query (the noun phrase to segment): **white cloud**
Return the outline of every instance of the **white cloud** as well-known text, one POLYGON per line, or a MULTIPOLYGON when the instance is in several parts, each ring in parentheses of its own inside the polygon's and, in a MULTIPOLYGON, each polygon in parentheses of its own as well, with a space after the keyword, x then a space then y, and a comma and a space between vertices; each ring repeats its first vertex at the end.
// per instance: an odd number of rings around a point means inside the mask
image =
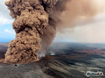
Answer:
POLYGON ((15 34, 15 32, 11 30, 5 29, 4 32, 11 34, 15 34))
POLYGON ((4 2, 7 0, 0 0, 0 25, 3 25, 12 23, 13 20, 9 14, 10 11, 7 9, 7 7, 4 2))
POLYGON ((10 24, 14 21, 7 18, 0 16, 0 25, 10 24))

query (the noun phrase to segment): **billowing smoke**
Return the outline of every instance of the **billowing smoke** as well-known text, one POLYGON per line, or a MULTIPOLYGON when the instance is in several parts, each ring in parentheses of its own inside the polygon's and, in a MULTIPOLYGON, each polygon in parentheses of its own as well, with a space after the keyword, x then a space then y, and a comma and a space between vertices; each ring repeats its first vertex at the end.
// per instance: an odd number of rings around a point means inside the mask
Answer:
POLYGON ((5 62, 8 63, 13 63, 17 64, 35 62, 33 61, 38 61, 38 54, 37 52, 41 49, 41 45, 39 44, 42 44, 42 49, 48 47, 48 46, 52 41, 55 35, 55 32, 56 28, 51 23, 50 18, 53 22, 53 19, 49 16, 52 9, 56 4, 58 0, 8 0, 10 1, 6 1, 5 3, 10 11, 10 16, 11 14, 12 18, 15 18, 15 21, 13 23, 13 27, 16 32, 16 39, 12 40, 9 45, 8 47, 9 47, 5 55, 5 62))
MULTIPOLYGON (((54 19, 56 19, 59 18, 61 22, 59 22, 61 23, 57 22, 57 27, 59 31, 60 29, 60 31, 65 29, 68 28, 74 28, 78 23, 78 25, 82 23, 82 24, 85 23, 92 21, 93 17, 100 12, 101 12, 102 8, 103 7, 98 7, 99 5, 97 1, 99 0, 68 0, 68 1, 65 6, 65 11, 61 12, 63 13, 59 12, 62 14, 60 15, 58 11, 54 11, 55 13, 51 16, 56 17, 58 17, 54 19)), ((59 8, 61 8, 60 6, 59 8)))
POLYGON ((9 43, 8 49, 5 55, 5 61, 6 63, 17 64, 28 63, 38 61, 38 54, 42 52, 45 52, 48 46, 50 45, 54 38, 56 34, 56 30, 61 30, 59 29, 67 28, 73 26, 74 23, 78 23, 76 21, 80 19, 89 19, 97 13, 97 9, 93 5, 93 0, 8 0, 10 1, 6 1, 5 3, 10 11, 10 16, 11 14, 12 18, 15 18, 15 20, 13 23, 13 27, 16 32, 16 38, 9 43))

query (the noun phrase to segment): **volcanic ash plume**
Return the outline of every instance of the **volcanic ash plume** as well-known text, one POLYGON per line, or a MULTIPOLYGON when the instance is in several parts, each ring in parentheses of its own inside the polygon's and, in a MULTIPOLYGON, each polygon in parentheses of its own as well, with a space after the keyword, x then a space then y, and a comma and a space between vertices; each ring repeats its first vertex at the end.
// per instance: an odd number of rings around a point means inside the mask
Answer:
POLYGON ((11 14, 12 18, 15 18, 15 20, 13 23, 13 27, 16 32, 16 38, 9 43, 8 49, 5 55, 5 61, 6 63, 17 64, 28 63, 36 61, 38 61, 38 54, 42 52, 43 52, 44 55, 45 49, 50 45, 54 38, 56 33, 56 27, 58 31, 59 30, 74 27, 75 23, 76 23, 89 19, 98 13, 97 11, 100 9, 93 5, 97 5, 94 1, 96 0, 9 0, 5 2, 5 3, 10 11, 10 16, 11 14))
MULTIPOLYGON (((52 33, 56 31, 55 30, 53 27, 49 26, 48 21, 49 23, 48 19, 49 21, 49 15, 48 15, 55 4, 56 4, 57 0, 8 0, 10 1, 6 1, 5 4, 7 5, 9 10, 10 10, 10 16, 11 14, 12 18, 15 18, 15 21, 13 23, 13 27, 16 32, 16 38, 10 42, 9 47, 8 45, 8 49, 5 55, 5 61, 6 63, 15 64, 29 63, 31 62, 38 61, 38 57, 37 53, 41 48, 40 42, 41 43, 42 43, 46 40, 43 41, 43 38, 41 42, 41 37, 44 38, 45 38, 45 37, 48 32, 53 38, 55 33, 52 33), (45 32, 46 31, 49 30, 46 34, 45 32), (52 28, 51 30, 50 32, 50 28, 52 28), (45 36, 41 36, 41 35, 45 35, 45 36)), ((53 40, 49 41, 49 44, 51 41, 53 40)))

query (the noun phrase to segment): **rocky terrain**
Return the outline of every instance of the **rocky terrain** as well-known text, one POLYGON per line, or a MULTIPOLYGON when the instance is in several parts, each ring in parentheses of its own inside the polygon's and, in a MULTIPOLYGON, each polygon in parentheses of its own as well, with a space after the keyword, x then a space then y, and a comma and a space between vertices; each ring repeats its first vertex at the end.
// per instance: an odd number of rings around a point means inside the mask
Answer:
MULTIPOLYGON (((40 61, 28 64, 20 64, 16 65, 10 64, 12 65, 6 64, 5 65, 2 61, 4 57, 5 51, 6 53, 8 43, 0 43, 0 57, 1 61, 0 66, 0 78, 87 78, 86 73, 88 71, 102 71, 105 75, 105 58, 104 54, 105 52, 104 50, 105 46, 103 44, 97 47, 95 43, 95 45, 91 44, 81 43, 53 43, 49 48, 45 57, 43 57, 40 61)), ((89 78, 105 78, 105 76, 93 76, 89 78)))

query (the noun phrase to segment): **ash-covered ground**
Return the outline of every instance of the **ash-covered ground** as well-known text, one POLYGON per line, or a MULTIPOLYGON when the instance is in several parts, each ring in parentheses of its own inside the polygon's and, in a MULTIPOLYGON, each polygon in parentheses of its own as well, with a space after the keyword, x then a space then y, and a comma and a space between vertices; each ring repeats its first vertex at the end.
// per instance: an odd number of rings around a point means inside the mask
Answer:
MULTIPOLYGON (((10 64, 6 64, 2 63, 2 59, 4 58, 5 51, 6 53, 8 43, 0 43, 0 62, 1 60, 0 67, 0 78, 87 78, 87 76, 85 75, 87 71, 92 71, 96 72, 98 71, 102 71, 104 75, 105 75, 105 44, 97 43, 71 43, 57 42, 52 44, 47 51, 46 56, 41 59, 40 61, 28 64, 20 64, 16 65, 10 64)), ((105 78, 105 76, 94 76, 90 76, 89 78, 105 78)))

